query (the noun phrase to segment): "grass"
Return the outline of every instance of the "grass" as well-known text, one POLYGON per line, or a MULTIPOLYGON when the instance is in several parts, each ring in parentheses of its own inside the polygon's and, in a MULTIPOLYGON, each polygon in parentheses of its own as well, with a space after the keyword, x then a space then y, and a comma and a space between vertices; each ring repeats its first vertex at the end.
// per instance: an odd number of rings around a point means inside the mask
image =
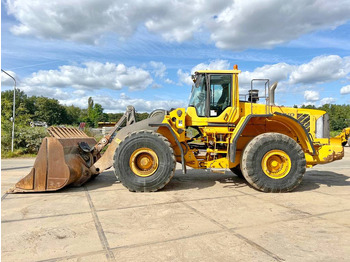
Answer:
POLYGON ((9 151, 3 152, 1 152, 1 157, 2 159, 13 158, 31 158, 36 157, 36 154, 31 154, 23 153, 23 149, 19 148, 21 149, 15 149, 14 152, 9 151))
POLYGON ((341 132, 341 130, 337 131, 330 131, 330 137, 334 137, 340 134, 341 132))

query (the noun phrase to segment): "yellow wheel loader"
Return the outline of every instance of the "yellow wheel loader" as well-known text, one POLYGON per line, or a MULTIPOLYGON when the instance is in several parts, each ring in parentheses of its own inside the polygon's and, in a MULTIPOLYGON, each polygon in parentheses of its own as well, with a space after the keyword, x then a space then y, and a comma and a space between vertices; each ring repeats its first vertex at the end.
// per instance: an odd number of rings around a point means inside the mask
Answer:
POLYGON ((348 128, 344 128, 341 133, 337 136, 336 137, 341 139, 342 146, 346 146, 347 143, 350 147, 350 127, 346 127, 348 128))
POLYGON ((240 72, 235 64, 233 70, 208 70, 196 72, 192 77, 194 83, 188 107, 169 110, 157 110, 151 113, 149 118, 135 123, 134 108, 129 106, 126 112, 110 133, 98 142, 75 129, 49 127, 50 136, 44 139, 33 168, 29 174, 17 183, 12 192, 54 191, 69 185, 79 186, 109 168, 114 167, 116 177, 129 190, 135 192, 147 192, 161 190, 174 176, 176 162, 182 163, 182 172, 186 174, 186 168, 230 170, 243 178, 256 189, 266 192, 282 192, 291 191, 299 185, 307 167, 328 163, 343 158, 344 152, 340 138, 329 138, 329 119, 325 111, 293 108, 274 105, 276 84, 270 85, 269 79, 253 79, 247 94, 239 94, 238 77, 240 72), (106 151, 101 156, 101 150, 106 147, 106 151))

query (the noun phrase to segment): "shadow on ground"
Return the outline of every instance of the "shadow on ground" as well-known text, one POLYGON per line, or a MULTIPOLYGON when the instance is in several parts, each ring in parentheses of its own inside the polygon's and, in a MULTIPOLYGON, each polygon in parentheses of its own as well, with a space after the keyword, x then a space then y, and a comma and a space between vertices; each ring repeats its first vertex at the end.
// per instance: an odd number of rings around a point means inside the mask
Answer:
POLYGON ((175 175, 169 183, 164 189, 164 191, 175 191, 191 189, 196 189, 200 190, 206 188, 213 187, 217 182, 226 184, 228 185, 223 187, 239 187, 246 186, 245 181, 239 178, 235 175, 229 172, 223 173, 224 174, 218 173, 213 173, 204 171, 199 173, 198 170, 189 170, 186 175, 181 174, 181 172, 176 173, 175 175))
MULTIPOLYGON (((169 183, 161 191, 177 191, 193 189, 199 190, 212 187, 218 182, 224 184, 223 188, 240 188, 250 186, 246 181, 229 172, 221 174, 219 173, 206 172, 204 169, 201 173, 197 170, 188 170, 187 174, 183 175, 179 169, 169 183)), ((336 186, 350 186, 350 181, 347 181, 348 177, 342 174, 329 171, 307 171, 301 183, 294 191, 302 192, 305 191, 311 191, 317 189, 322 185, 325 185, 329 187, 336 186)), ((114 175, 114 171, 108 171, 100 175, 93 180, 90 181, 85 184, 87 188, 91 191, 112 186, 113 184, 118 183, 114 175)), ((69 187, 60 191, 61 192, 71 190, 74 188, 69 187)), ((123 187, 119 190, 127 189, 123 187)))
POLYGON ((329 171, 318 171, 314 170, 316 171, 308 171, 304 176, 303 180, 299 186, 294 190, 299 192, 306 191, 311 191, 320 188, 321 185, 327 185, 325 186, 330 187, 337 186, 335 187, 346 186, 350 186, 350 181, 346 181, 350 178, 349 177, 342 174, 329 171))
MULTIPOLYGON (((195 189, 199 190, 212 187, 217 183, 225 184, 223 188, 240 188, 250 186, 246 181, 229 172, 223 173, 224 174, 207 172, 204 169, 202 173, 197 170, 188 170, 187 174, 183 175, 179 169, 170 182, 161 191, 177 191, 195 189)), ((350 181, 346 180, 350 178, 342 174, 329 171, 308 171, 304 176, 303 180, 299 186, 294 191, 300 192, 307 191, 311 191, 317 189, 322 185, 325 185, 329 187, 336 186, 350 186, 350 181)), ((117 181, 113 171, 107 171, 98 176, 94 179, 87 182, 85 185, 89 191, 97 190, 103 188, 105 189, 119 182, 117 181)), ((58 191, 50 192, 46 192, 47 194, 58 193, 67 193, 75 191, 84 191, 84 187, 75 187, 69 186, 58 191)), ((123 187, 114 190, 128 190, 122 186, 123 187)), ((253 191, 256 190, 252 188, 253 191)))
MULTIPOLYGON (((176 191, 183 190, 196 189, 200 190, 206 188, 214 186, 217 182, 227 184, 225 187, 230 187, 235 188, 242 187, 246 186, 245 180, 239 178, 235 175, 230 172, 222 173, 213 173, 204 171, 192 170, 188 170, 186 175, 182 175, 181 170, 177 170, 174 176, 171 180, 161 191, 176 191)), ((118 183, 114 175, 113 171, 108 171, 100 175, 93 180, 90 181, 85 184, 87 188, 91 191, 112 186, 113 184, 118 183)), ((127 190, 127 189, 123 187, 121 188, 127 190)))

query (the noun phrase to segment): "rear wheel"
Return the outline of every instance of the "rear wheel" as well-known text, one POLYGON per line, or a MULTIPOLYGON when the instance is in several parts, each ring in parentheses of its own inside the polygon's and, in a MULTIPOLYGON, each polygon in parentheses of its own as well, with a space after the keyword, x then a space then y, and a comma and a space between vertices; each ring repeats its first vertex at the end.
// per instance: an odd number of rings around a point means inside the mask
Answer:
POLYGON ((266 133, 256 137, 248 143, 242 154, 241 163, 242 172, 246 180, 256 189, 266 192, 284 192, 291 191, 299 185, 306 170, 306 162, 303 150, 297 142, 291 138, 285 135, 277 133, 266 133))
POLYGON ((174 174, 176 164, 173 150, 167 139, 161 135, 152 131, 144 130, 132 133, 125 138, 120 144, 116 150, 114 158, 114 164, 115 172, 123 185, 131 191, 138 192, 151 192, 156 191, 164 187, 170 180, 174 174))

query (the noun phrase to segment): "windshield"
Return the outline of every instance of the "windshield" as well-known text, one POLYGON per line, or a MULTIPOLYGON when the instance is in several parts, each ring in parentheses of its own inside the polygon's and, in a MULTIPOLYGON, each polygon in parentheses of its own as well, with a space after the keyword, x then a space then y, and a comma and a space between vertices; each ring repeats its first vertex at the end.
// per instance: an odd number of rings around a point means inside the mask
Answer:
POLYGON ((205 77, 203 74, 199 74, 196 78, 196 82, 195 83, 192 87, 191 98, 190 96, 189 106, 197 108, 196 109, 198 117, 199 116, 205 116, 206 106, 206 84, 205 77))

